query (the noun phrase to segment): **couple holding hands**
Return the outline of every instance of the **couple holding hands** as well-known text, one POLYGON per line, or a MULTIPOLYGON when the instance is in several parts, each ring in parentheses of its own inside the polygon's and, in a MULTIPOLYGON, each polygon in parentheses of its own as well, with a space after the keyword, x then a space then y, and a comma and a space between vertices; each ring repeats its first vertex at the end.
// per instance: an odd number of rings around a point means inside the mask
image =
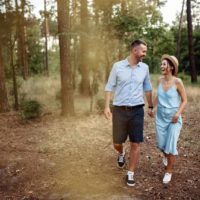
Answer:
POLYGON ((130 55, 124 60, 119 61, 114 64, 110 73, 108 81, 105 87, 105 105, 104 114, 107 119, 112 119, 113 129, 113 141, 114 149, 118 152, 117 161, 118 168, 124 168, 126 161, 125 151, 124 151, 123 145, 129 137, 130 147, 128 169, 126 176, 126 182, 128 186, 134 186, 135 184, 134 174, 140 155, 140 143, 143 142, 144 114, 144 93, 148 104, 148 115, 153 118, 155 116, 156 138, 158 147, 163 154, 163 163, 165 166, 165 170, 163 180, 163 184, 168 184, 171 180, 175 156, 178 155, 177 148, 177 143, 182 126, 182 120, 181 115, 187 103, 187 98, 183 83, 177 76, 179 63, 176 57, 164 54, 161 59, 161 65, 160 67, 162 75, 158 80, 157 87, 157 95, 153 101, 152 94, 152 86, 150 81, 149 66, 141 61, 146 56, 147 50, 147 44, 141 40, 136 40, 131 43, 130 51, 130 55), (113 108, 111 113, 110 106, 110 101, 114 91, 113 104, 113 108), (155 114, 154 111, 155 107, 157 108, 155 114))

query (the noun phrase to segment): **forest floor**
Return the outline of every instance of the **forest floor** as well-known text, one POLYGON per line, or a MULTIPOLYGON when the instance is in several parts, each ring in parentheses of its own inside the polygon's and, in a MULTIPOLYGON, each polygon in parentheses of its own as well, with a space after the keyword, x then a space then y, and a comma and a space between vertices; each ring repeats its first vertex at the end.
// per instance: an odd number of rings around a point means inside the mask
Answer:
MULTIPOLYGON (((59 114, 49 114, 35 120, 27 121, 21 119, 18 113, 12 112, 0 115, 0 199, 3 200, 140 200, 179 199, 196 200, 200 198, 200 135, 199 115, 200 109, 197 105, 188 105, 184 115, 184 124, 178 145, 179 155, 176 160, 174 171, 171 183, 165 187, 162 182, 164 172, 164 168, 161 161, 160 153, 156 147, 155 140, 154 121, 146 115, 144 133, 145 140, 141 147, 141 156, 139 164, 135 173, 136 185, 133 187, 126 186, 124 178, 127 169, 119 170, 116 166, 116 157, 117 155, 112 146, 111 127, 111 121, 106 120, 103 115, 80 115, 66 119, 59 116, 59 114)), ((127 142, 126 147, 127 153, 129 147, 127 142)))

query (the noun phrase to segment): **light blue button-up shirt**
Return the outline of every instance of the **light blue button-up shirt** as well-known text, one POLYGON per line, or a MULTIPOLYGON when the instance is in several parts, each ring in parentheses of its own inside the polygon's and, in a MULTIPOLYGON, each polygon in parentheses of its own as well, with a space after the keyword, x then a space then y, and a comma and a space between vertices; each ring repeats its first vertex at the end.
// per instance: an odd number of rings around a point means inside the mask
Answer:
POLYGON ((114 64, 110 73, 108 81, 105 87, 105 91, 112 92, 113 90, 114 94, 113 105, 120 106, 134 106, 144 104, 144 92, 150 91, 152 90, 152 86, 150 81, 149 68, 145 63, 141 62, 140 62, 133 68, 129 65, 128 59, 126 59, 115 63, 114 64))

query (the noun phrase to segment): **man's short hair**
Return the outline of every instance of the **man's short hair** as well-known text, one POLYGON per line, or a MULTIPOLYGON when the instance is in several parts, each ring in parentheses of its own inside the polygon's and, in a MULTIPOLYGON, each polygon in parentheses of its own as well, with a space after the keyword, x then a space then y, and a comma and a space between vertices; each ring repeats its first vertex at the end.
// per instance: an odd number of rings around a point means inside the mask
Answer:
POLYGON ((138 39, 136 40, 134 40, 131 44, 131 49, 133 49, 133 48, 142 44, 146 46, 147 46, 147 43, 145 41, 138 39))

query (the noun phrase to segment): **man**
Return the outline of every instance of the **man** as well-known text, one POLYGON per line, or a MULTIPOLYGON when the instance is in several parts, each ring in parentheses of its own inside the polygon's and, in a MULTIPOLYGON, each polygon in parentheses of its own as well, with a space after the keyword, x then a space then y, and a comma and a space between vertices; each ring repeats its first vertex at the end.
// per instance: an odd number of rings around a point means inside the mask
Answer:
POLYGON ((152 116, 153 115, 152 111, 153 107, 152 98, 152 87, 150 82, 149 71, 148 65, 142 62, 142 59, 146 56, 147 50, 147 45, 144 41, 140 40, 134 40, 131 45, 130 55, 124 60, 114 63, 112 70, 111 70, 109 78, 105 88, 105 106, 104 113, 107 119, 112 119, 113 123, 113 141, 115 150, 117 150, 118 154, 117 164, 119 168, 123 168, 125 165, 125 152, 123 148, 123 144, 129 136, 130 144, 130 157, 126 179, 128 186, 135 186, 134 173, 135 169, 139 159, 140 153, 140 143, 143 142, 144 111, 144 100, 143 93, 145 92, 148 105, 148 114, 152 116), (114 90, 113 106, 113 110, 112 114, 109 106, 112 94, 114 90))

